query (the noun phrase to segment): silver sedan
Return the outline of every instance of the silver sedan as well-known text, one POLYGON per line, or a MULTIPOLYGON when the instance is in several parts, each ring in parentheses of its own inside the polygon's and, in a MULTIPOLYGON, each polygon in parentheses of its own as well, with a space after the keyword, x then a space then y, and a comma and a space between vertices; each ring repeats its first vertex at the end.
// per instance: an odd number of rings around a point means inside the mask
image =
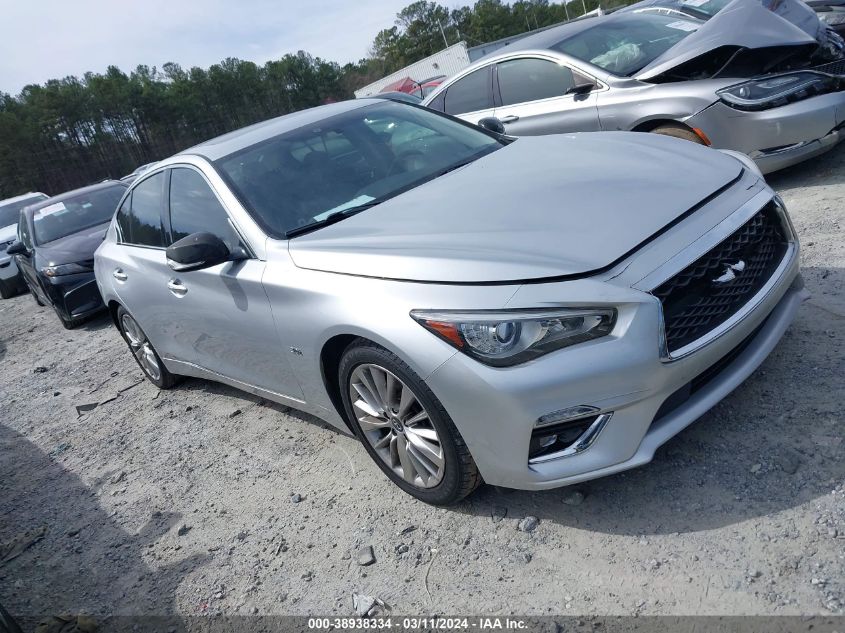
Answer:
POLYGON ((424 101, 424 105, 475 122, 492 117, 500 120, 508 134, 519 136, 579 131, 626 130, 667 134, 718 148, 738 150, 751 156, 765 174, 825 152, 840 141, 845 116, 845 61, 832 39, 842 40, 822 28, 823 42, 753 0, 734 0, 706 22, 677 12, 664 14, 640 10, 575 21, 526 38, 481 60, 450 79, 424 101))
POLYGON ((258 124, 208 142, 160 162, 130 186, 94 259, 97 281, 117 327, 147 378, 161 388, 173 387, 181 375, 216 380, 312 414, 357 436, 380 469, 404 491, 432 504, 454 503, 482 482, 530 490, 554 488, 648 463, 657 448, 737 387, 774 348, 806 296, 798 270, 798 241, 783 205, 747 156, 711 150, 672 138, 621 133, 582 134, 508 139, 415 105, 370 99, 329 105, 258 124))

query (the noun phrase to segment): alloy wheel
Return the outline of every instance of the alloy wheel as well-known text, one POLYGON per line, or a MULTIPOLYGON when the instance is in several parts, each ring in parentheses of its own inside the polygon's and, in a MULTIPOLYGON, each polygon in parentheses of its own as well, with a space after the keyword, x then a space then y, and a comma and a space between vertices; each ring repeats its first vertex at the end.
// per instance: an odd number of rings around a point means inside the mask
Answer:
POLYGON ((445 467, 444 451, 436 429, 425 408, 411 388, 393 373, 375 364, 361 364, 352 371, 349 382, 349 395, 356 418, 364 437, 387 466, 405 481, 420 488, 430 488, 436 486, 443 478, 445 467))
POLYGON ((121 319, 121 325, 132 352, 144 372, 155 381, 161 380, 161 371, 154 350, 141 329, 132 317, 128 314, 124 314, 121 319))

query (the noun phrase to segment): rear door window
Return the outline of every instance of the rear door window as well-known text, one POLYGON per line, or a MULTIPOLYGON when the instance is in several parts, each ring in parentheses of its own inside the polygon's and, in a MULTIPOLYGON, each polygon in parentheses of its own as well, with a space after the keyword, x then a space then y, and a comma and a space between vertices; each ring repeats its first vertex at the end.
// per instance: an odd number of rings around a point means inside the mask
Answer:
POLYGON ((158 248, 164 247, 164 238, 162 224, 163 187, 166 174, 162 171, 146 179, 133 189, 131 197, 126 200, 119 211, 118 222, 123 242, 134 245, 158 248), (129 204, 128 213, 125 207, 129 204))

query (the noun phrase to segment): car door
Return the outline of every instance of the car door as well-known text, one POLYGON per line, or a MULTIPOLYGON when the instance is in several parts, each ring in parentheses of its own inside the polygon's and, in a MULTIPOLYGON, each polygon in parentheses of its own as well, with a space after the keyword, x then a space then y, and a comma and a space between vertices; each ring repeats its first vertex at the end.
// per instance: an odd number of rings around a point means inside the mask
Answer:
POLYGON ((32 229, 25 214, 21 212, 17 232, 17 238, 25 247, 25 252, 15 256, 15 262, 26 284, 42 303, 49 305, 50 301, 41 287, 37 277, 35 266, 35 260, 36 256, 35 251, 34 241, 32 237, 32 229))
POLYGON ((600 127, 597 106, 597 82, 553 58, 525 57, 498 62, 494 75, 494 92, 497 103, 494 114, 504 125, 507 133, 513 135, 538 135, 582 131, 599 131, 600 127), (575 92, 579 87, 586 92, 575 92))
POLYGON ((237 231, 225 208, 207 180, 197 167, 185 165, 169 169, 169 186, 166 191, 167 245, 194 233, 206 231, 217 236, 241 259, 194 271, 176 273, 164 263, 163 274, 156 278, 157 290, 163 295, 168 317, 166 349, 169 357, 215 372, 240 383, 261 388, 286 397, 301 400, 302 392, 282 349, 267 295, 261 282, 266 263, 253 257, 246 242, 237 231))
POLYGON ((475 124, 483 118, 494 116, 494 104, 492 88, 492 66, 486 66, 462 77, 450 85, 433 100, 428 107, 460 118, 475 124))

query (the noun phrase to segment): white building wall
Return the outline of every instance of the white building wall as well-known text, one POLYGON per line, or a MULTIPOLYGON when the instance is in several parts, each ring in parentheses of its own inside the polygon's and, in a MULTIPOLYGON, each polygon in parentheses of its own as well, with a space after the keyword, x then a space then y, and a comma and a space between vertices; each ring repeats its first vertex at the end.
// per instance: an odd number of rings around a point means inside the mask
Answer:
POLYGON ((378 93, 387 85, 408 77, 415 81, 419 81, 437 75, 444 75, 448 77, 466 68, 470 63, 465 42, 460 42, 391 74, 353 92, 357 98, 367 97, 378 93))

